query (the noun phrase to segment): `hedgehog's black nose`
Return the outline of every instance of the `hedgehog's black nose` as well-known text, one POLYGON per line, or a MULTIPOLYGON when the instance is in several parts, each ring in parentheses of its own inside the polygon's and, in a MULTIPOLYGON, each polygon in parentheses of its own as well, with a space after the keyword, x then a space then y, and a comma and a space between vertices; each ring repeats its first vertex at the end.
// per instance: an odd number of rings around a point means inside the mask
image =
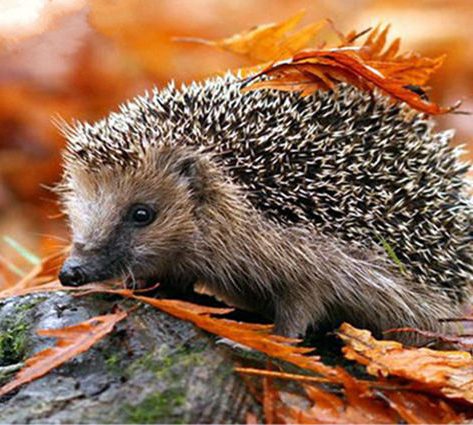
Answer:
POLYGON ((87 282, 86 275, 82 268, 75 261, 71 260, 67 260, 64 264, 59 274, 59 280, 63 286, 79 286, 83 285, 87 282))

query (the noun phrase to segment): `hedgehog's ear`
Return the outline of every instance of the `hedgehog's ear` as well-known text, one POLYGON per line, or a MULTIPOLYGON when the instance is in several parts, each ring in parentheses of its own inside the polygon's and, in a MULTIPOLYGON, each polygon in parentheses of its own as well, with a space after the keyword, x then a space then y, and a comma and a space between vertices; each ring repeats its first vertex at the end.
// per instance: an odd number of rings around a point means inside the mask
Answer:
POLYGON ((194 157, 186 157, 180 161, 177 165, 177 169, 182 179, 183 179, 190 189, 193 197, 200 202, 204 199, 203 194, 205 186, 204 177, 202 170, 202 165, 198 159, 194 157))
POLYGON ((188 157, 181 160, 178 164, 178 171, 181 176, 187 179, 191 180, 195 178, 198 174, 198 166, 196 158, 188 157))

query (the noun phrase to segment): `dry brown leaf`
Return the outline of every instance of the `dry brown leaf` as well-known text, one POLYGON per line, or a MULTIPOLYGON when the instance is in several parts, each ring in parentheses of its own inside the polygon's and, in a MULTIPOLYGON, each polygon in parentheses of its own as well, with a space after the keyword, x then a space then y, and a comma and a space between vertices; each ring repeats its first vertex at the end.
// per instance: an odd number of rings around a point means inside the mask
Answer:
POLYGON ((360 46, 355 46, 353 40, 359 38, 354 32, 345 37, 341 35, 343 42, 338 48, 321 50, 315 49, 300 51, 303 47, 307 46, 309 39, 306 35, 315 36, 326 22, 322 21, 289 37, 285 36, 286 32, 294 27, 303 15, 299 14, 281 23, 264 25, 222 40, 213 41, 201 40, 201 42, 243 55, 254 61, 264 62, 292 56, 292 58, 265 66, 262 70, 255 67, 243 70, 245 75, 257 71, 255 75, 245 81, 251 84, 244 90, 251 90, 268 88, 286 91, 295 91, 307 95, 319 89, 325 90, 334 89, 337 83, 346 82, 368 92, 377 88, 395 100, 405 102, 413 108, 429 114, 442 114, 450 111, 454 108, 443 108, 424 98, 423 92, 418 93, 409 88, 425 85, 433 73, 439 69, 444 61, 445 55, 432 59, 409 53, 399 55, 400 40, 396 39, 387 46, 388 25, 381 31, 379 26, 369 33, 365 42, 360 46), (269 80, 257 81, 261 76, 269 77, 269 80))
POLYGON ((443 55, 436 58, 414 57, 393 62, 386 61, 372 60, 365 62, 370 66, 379 71, 384 75, 405 85, 411 85, 422 86, 426 84, 432 75, 441 67, 445 60, 446 56, 443 55))
POLYGON ((368 60, 393 61, 409 55, 399 53, 401 41, 398 37, 387 46, 387 41, 390 25, 386 25, 381 31, 381 25, 376 26, 374 29, 369 28, 359 33, 352 31, 346 35, 344 35, 335 28, 331 22, 333 28, 341 40, 341 42, 338 47, 354 46, 363 36, 367 35, 366 39, 360 46, 360 55, 363 59, 368 60))
POLYGON ((362 386, 346 373, 345 381, 345 397, 343 398, 320 387, 305 385, 304 388, 307 398, 311 405, 306 410, 280 401, 277 412, 280 417, 284 418, 286 423, 326 423, 330 424, 335 423, 340 423, 363 424, 368 423, 379 424, 384 423, 388 424, 393 423, 397 423, 399 418, 396 412, 391 409, 381 400, 372 395, 367 387, 362 386))
MULTIPOLYGON (((336 401, 336 396, 328 393, 322 394, 328 402, 339 409, 332 411, 334 416, 338 410, 340 414, 338 421, 346 423, 391 423, 396 422, 396 414, 389 409, 383 402, 376 397, 366 382, 362 383, 356 380, 344 370, 344 376, 343 383, 345 396, 345 400, 336 401)), ((306 391, 309 397, 314 403, 309 412, 315 417, 324 413, 318 400, 321 395, 320 389, 315 389, 311 386, 306 386, 306 391)), ((335 416, 332 418, 337 420, 335 416)))
POLYGON ((254 63, 265 62, 273 60, 278 60, 284 57, 289 56, 306 47, 309 43, 320 31, 326 24, 327 20, 322 20, 316 23, 308 25, 292 34, 288 34, 300 21, 306 12, 300 11, 299 13, 280 23, 275 23, 260 25, 252 29, 234 35, 230 37, 218 40, 208 40, 196 38, 182 38, 177 40, 196 42, 219 48, 244 56, 254 63))
POLYGON ((369 373, 373 375, 385 377, 389 375, 404 378, 415 383, 419 389, 441 394, 449 398, 459 399, 473 404, 473 357, 466 351, 441 351, 424 348, 406 348, 400 343, 393 341, 381 341, 374 339, 369 331, 356 329, 345 322, 339 329, 338 334, 346 344, 343 350, 344 354, 348 359, 356 361, 366 366, 369 373))
MULTIPOLYGON (((436 104, 424 99, 421 95, 406 88, 407 81, 397 79, 381 72, 362 60, 355 48, 339 48, 327 50, 307 50, 297 54, 293 58, 270 65, 254 76, 246 80, 249 85, 244 90, 251 90, 269 88, 290 91, 298 91, 305 95, 310 94, 318 89, 324 89, 333 88, 337 83, 344 82, 355 86, 362 90, 369 91, 376 87, 393 99, 404 102, 413 108, 426 113, 435 115, 450 112, 454 108, 443 108, 436 104), (255 81, 263 76, 270 78, 267 80, 255 81)), ((439 65, 435 61, 435 66, 439 65)))
MULTIPOLYGON (((399 53, 401 41, 398 37, 388 46, 387 41, 390 25, 386 25, 382 31, 379 25, 371 31, 359 51, 360 57, 370 66, 378 70, 386 76, 396 80, 406 85, 415 85, 422 86, 426 84, 430 78, 442 65, 445 59, 445 55, 435 58, 422 57, 420 55, 409 52, 403 54, 399 53)), ((354 33, 352 32, 352 36, 346 36, 346 45, 353 45, 350 40, 354 33)))
MULTIPOLYGON (((278 418, 280 423, 391 423, 399 423, 401 419, 409 424, 432 423, 459 423, 465 420, 464 415, 459 414, 443 400, 431 396, 410 391, 388 390, 390 391, 373 390, 371 386, 376 386, 377 382, 360 381, 355 379, 346 372, 343 378, 344 396, 339 396, 337 391, 332 393, 329 389, 311 385, 304 385, 306 403, 294 403, 291 397, 281 397, 281 393, 271 388, 271 417, 278 418), (309 407, 300 407, 309 402, 309 407)), ((270 375, 266 375, 266 380, 270 376, 274 378, 286 378, 285 373, 274 372, 270 375)))
POLYGON ((86 351, 93 345, 113 330, 114 326, 120 321, 127 317, 127 311, 121 311, 116 313, 95 317, 79 324, 59 329, 50 329, 38 330, 39 336, 58 338, 54 347, 43 350, 25 361, 25 365, 18 373, 12 381, 0 388, 0 396, 4 395, 10 392, 24 384, 43 376, 53 369, 59 366, 78 355, 86 351))
MULTIPOLYGON (((398 415, 407 423, 419 424, 424 423, 457 423, 465 421, 461 414, 456 413, 454 409, 443 400, 433 396, 409 391, 407 385, 394 381, 359 380, 353 381, 349 375, 345 375, 343 384, 346 396, 344 402, 333 394, 327 392, 320 387, 310 386, 305 387, 308 400, 314 404, 311 408, 304 410, 292 406, 287 402, 280 415, 285 416, 288 421, 301 423, 308 422, 335 422, 339 421, 350 422, 372 422, 376 423, 393 418, 398 415), (335 410, 327 412, 327 406, 323 407, 324 403, 329 403, 335 410), (385 401, 387 405, 382 406, 381 401, 385 401)), ((330 381, 324 378, 278 371, 239 367, 234 370, 245 375, 263 376, 267 378, 289 380, 310 384, 329 383, 330 381)))

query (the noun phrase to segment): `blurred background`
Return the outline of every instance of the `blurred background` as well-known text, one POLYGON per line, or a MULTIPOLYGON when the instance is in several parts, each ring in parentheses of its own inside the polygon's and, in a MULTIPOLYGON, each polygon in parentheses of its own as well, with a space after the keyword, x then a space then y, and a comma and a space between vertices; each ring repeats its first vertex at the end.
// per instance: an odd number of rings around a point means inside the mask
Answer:
MULTIPOLYGON (((15 248, 16 242, 39 258, 67 244, 67 230, 54 196, 47 188, 60 180, 60 153, 64 140, 52 123, 52 118, 59 115, 65 119, 96 120, 128 98, 154 85, 161 86, 173 79, 178 82, 204 78, 227 69, 248 65, 240 58, 204 45, 176 42, 173 37, 223 38, 259 24, 283 20, 303 9, 307 10, 302 25, 328 17, 334 21, 338 29, 345 33, 353 29, 362 30, 380 23, 392 23, 391 37, 401 37, 403 50, 415 50, 430 58, 446 53, 447 61, 431 82, 430 98, 442 105, 450 105, 459 99, 463 100, 462 110, 473 111, 473 0, 262 0, 0 0, 0 290, 10 285, 31 268, 31 264, 15 248)), ((456 143, 467 145, 469 158, 473 159, 473 120, 471 116, 449 114, 438 118, 438 128, 456 128, 456 143)), ((318 37, 332 42, 334 36, 327 31, 318 37)))

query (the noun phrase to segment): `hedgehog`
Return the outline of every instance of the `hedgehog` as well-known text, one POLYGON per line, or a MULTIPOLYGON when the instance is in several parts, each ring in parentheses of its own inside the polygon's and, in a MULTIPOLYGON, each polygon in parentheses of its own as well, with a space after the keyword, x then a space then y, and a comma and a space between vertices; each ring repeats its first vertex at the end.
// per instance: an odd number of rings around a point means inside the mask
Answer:
POLYGON ((309 329, 333 328, 344 321, 372 330, 377 335, 390 328, 409 327, 438 331, 446 326, 440 319, 460 315, 471 295, 472 261, 472 206, 466 174, 469 166, 460 160, 461 148, 451 146, 453 131, 435 132, 433 120, 376 92, 368 93, 343 83, 329 91, 317 91, 308 96, 269 89, 242 91, 242 81, 237 75, 228 74, 177 88, 174 83, 136 97, 94 124, 75 122, 62 128, 68 142, 63 154, 64 172, 59 189, 72 234, 72 249, 58 276, 64 286, 79 286, 90 282, 121 278, 133 287, 145 287, 157 283, 184 295, 198 284, 228 305, 261 314, 274 321, 277 334, 292 337, 302 336, 309 329))

